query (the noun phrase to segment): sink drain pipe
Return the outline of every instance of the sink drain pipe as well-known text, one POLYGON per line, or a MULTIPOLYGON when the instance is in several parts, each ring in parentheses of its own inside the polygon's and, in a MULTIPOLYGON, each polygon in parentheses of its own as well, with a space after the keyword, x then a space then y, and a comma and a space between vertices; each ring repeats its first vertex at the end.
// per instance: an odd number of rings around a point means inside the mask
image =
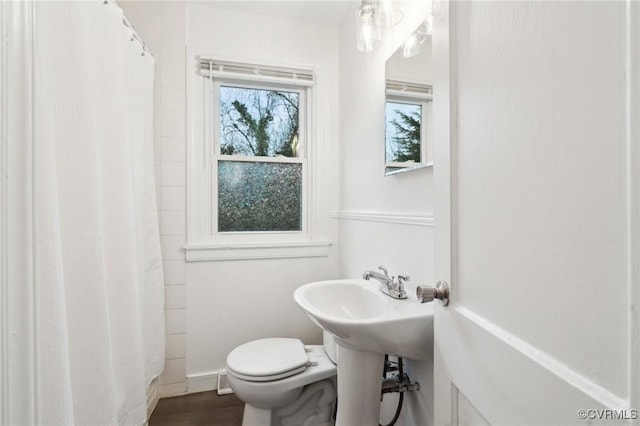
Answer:
POLYGON ((403 366, 403 359, 399 356, 397 363, 389 362, 389 355, 385 354, 381 395, 381 402, 385 393, 399 393, 399 398, 397 407, 394 415, 391 421, 385 425, 379 424, 379 426, 392 426, 396 424, 402 409, 404 396, 404 393, 408 391, 416 391, 420 390, 420 386, 418 382, 412 383, 409 377, 404 373, 403 366), (393 371, 399 372, 387 378, 387 374, 393 371))

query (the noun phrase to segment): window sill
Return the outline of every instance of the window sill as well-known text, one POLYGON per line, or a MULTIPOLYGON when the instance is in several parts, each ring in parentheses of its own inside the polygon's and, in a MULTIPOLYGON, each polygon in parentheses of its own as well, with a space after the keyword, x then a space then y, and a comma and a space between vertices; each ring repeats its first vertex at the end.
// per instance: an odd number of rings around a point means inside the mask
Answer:
POLYGON ((184 245, 187 262, 194 261, 217 261, 240 260, 272 259, 295 258, 325 257, 329 256, 329 248, 333 243, 329 241, 316 241, 312 242, 275 243, 255 244, 223 244, 201 243, 193 243, 184 245))

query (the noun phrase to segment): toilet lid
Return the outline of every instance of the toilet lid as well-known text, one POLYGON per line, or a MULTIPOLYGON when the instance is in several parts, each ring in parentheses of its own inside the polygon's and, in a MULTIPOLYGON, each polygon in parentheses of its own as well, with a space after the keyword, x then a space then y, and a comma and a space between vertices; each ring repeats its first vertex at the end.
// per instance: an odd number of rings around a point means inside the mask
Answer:
POLYGON ((308 358, 303 344, 299 339, 287 338, 265 338, 243 344, 234 349, 227 357, 227 367, 235 373, 238 377, 246 380, 259 381, 282 379, 304 371, 308 363, 308 358))

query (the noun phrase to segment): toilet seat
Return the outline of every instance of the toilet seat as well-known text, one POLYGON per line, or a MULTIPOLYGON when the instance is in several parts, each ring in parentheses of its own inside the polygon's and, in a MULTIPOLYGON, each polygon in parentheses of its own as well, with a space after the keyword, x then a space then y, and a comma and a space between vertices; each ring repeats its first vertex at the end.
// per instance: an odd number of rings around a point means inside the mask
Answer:
POLYGON ((227 367, 233 375, 242 380, 258 382, 264 382, 282 379, 298 374, 306 370, 309 362, 304 344, 298 339, 290 338, 266 338, 248 342, 237 347, 227 356, 227 367))

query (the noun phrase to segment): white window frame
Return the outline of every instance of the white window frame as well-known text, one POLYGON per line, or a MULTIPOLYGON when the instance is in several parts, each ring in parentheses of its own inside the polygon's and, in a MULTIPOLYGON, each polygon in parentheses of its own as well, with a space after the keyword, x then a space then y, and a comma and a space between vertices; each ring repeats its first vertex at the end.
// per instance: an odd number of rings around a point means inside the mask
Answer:
MULTIPOLYGON (((313 81, 261 75, 258 71, 252 75, 212 69, 208 71, 201 68, 198 73, 191 73, 187 80, 188 105, 187 206, 187 241, 184 246, 187 261, 260 259, 328 256, 331 242, 314 239, 314 215, 312 143, 314 132, 313 81), (226 161, 293 163, 302 163, 302 230, 296 231, 217 232, 218 201, 217 194, 217 165, 219 160, 226 161), (220 118, 216 108, 219 103, 219 89, 221 85, 271 90, 293 91, 300 93, 300 113, 299 156, 295 158, 287 157, 259 157, 239 155, 220 155, 220 118)), ((280 70, 270 66, 270 70, 280 70)))

